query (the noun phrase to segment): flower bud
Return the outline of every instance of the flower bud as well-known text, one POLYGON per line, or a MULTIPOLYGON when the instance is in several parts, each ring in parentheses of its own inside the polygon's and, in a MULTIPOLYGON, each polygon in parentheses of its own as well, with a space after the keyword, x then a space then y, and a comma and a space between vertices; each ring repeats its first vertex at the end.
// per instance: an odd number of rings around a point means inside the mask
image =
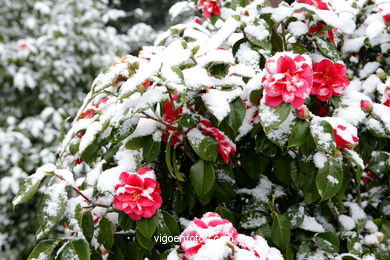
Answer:
POLYGON ((301 119, 305 119, 308 118, 309 114, 309 111, 306 106, 302 106, 296 109, 296 113, 297 117, 301 119))
POLYGON ((368 100, 361 100, 360 104, 361 108, 363 111, 368 113, 372 112, 373 108, 373 107, 372 103, 368 100))

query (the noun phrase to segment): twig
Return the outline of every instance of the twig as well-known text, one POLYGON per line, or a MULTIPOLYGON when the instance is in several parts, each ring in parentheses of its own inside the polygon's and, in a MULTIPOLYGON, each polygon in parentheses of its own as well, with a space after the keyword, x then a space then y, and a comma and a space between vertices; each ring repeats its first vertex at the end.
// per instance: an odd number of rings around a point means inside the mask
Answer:
POLYGON ((153 120, 166 126, 177 130, 181 130, 178 127, 171 125, 165 122, 164 121, 151 116, 144 112, 141 112, 141 114, 142 114, 147 118, 153 120))
MULTIPOLYGON (((94 207, 96 206, 98 207, 109 208, 109 206, 104 204, 96 203, 91 200, 79 190, 77 188, 70 185, 67 187, 69 187, 82 197, 90 204, 94 207)), ((54 173, 54 176, 58 178, 63 181, 66 181, 63 177, 54 173)))

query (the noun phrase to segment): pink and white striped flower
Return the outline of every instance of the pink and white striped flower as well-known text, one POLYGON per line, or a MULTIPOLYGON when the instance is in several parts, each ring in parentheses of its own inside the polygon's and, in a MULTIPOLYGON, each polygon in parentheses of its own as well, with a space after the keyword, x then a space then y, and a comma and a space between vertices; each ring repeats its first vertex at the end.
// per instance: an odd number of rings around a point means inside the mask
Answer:
POLYGON ((287 52, 277 53, 277 54, 266 61, 265 69, 266 69, 262 84, 265 90, 265 100, 268 105, 274 107, 278 106, 282 103, 291 103, 294 108, 297 108, 304 104, 306 98, 309 97, 312 84, 312 78, 311 59, 306 55, 300 55, 287 52))

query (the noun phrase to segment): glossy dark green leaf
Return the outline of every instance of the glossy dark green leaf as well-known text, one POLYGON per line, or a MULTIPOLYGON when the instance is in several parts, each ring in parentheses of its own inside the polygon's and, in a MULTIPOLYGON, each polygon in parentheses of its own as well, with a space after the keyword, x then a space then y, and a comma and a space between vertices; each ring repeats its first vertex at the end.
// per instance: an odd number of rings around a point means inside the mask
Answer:
POLYGON ((162 235, 171 236, 177 236, 181 233, 180 232, 179 226, 175 218, 169 213, 165 211, 161 210, 159 215, 158 222, 158 234, 162 235))
POLYGON ((233 131, 235 136, 238 134, 238 130, 242 124, 243 121, 245 117, 246 111, 245 105, 241 98, 237 98, 231 102, 230 107, 230 112, 226 118, 223 120, 226 120, 228 125, 230 126, 233 131))
POLYGON ((339 238, 338 237, 335 233, 331 232, 326 232, 316 235, 315 238, 314 238, 318 246, 325 251, 329 252, 330 253, 335 253, 339 252, 340 244, 339 238))
POLYGON ((54 249, 57 247, 58 243, 59 242, 54 239, 47 239, 49 240, 44 240, 40 241, 32 251, 28 257, 27 260, 30 260, 37 259, 40 257, 45 257, 45 259, 50 259, 50 257, 54 249))
POLYGON ((273 219, 273 223, 271 231, 271 238, 274 243, 281 249, 286 249, 290 242, 291 233, 290 226, 290 222, 285 216, 281 215, 275 214, 273 219))
POLYGON ((155 161, 160 153, 161 149, 161 142, 157 142, 153 140, 152 136, 150 136, 146 138, 143 143, 143 159, 148 162, 152 162, 155 161))
POLYGON ((136 221, 135 221, 129 217, 126 213, 122 212, 120 212, 118 218, 118 222, 121 228, 125 231, 126 231, 130 230, 135 229, 136 223, 136 221))
POLYGON ((91 242, 91 240, 93 236, 94 231, 94 227, 93 218, 91 212, 87 212, 83 214, 82 221, 82 230, 84 235, 88 242, 91 242))
POLYGON ((334 154, 336 149, 336 145, 334 139, 333 129, 331 125, 326 121, 321 119, 316 119, 318 120, 312 120, 310 124, 310 131, 316 146, 319 151, 322 151, 329 154, 334 154))
POLYGON ((126 149, 133 150, 137 150, 142 148, 144 141, 147 138, 144 136, 140 137, 137 137, 129 140, 125 145, 126 149))
POLYGON ((206 161, 200 160, 192 166, 190 170, 190 179, 193 187, 195 191, 199 198, 201 198, 205 197, 207 193, 211 191, 214 185, 215 181, 215 175, 213 167, 211 163, 206 161))
POLYGON ((148 238, 146 239, 151 239, 151 238, 156 230, 158 222, 157 216, 155 215, 151 218, 147 219, 143 219, 139 221, 136 222, 136 228, 137 232, 141 233, 143 237, 148 238))
POLYGON ((61 253, 61 260, 66 260, 70 259, 79 260, 89 260, 91 255, 91 254, 88 242, 84 239, 80 238, 79 239, 75 239, 68 242, 64 248, 61 253))
POLYGON ((318 48, 323 55, 334 61, 336 61, 340 59, 339 54, 336 47, 330 39, 321 37, 316 37, 315 40, 318 48))
POLYGON ((202 134, 203 135, 203 139, 199 141, 200 140, 195 140, 190 138, 189 141, 191 146, 197 155, 202 159, 208 161, 215 161, 217 157, 218 142, 213 138, 202 134))
POLYGON ((110 251, 114 242, 114 232, 112 223, 106 218, 104 216, 99 222, 100 233, 99 234, 97 239, 99 243, 103 245, 106 250, 110 251))
POLYGON ((318 192, 323 200, 327 200, 335 196, 342 186, 343 174, 342 168, 340 164, 336 160, 330 158, 323 168, 319 169, 316 179, 316 184, 318 192))
POLYGON ((291 133, 290 137, 288 141, 288 148, 299 146, 303 144, 307 139, 308 135, 310 134, 310 130, 309 123, 303 120, 301 120, 297 119, 291 131, 291 133))

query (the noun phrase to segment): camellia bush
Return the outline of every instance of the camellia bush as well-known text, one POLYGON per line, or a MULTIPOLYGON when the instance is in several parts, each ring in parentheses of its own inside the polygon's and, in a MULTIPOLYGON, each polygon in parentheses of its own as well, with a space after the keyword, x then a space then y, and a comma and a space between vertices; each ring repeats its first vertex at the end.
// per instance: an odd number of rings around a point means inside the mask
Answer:
POLYGON ((389 28, 390 3, 384 0, 370 1, 347 1, 301 0, 292 4, 264 1, 223 1, 201 0, 176 3, 170 13, 177 14, 193 10, 195 16, 186 23, 173 26, 157 38, 155 46, 143 48, 137 57, 128 55, 114 63, 96 78, 59 149, 57 163, 44 165, 23 181, 12 204, 17 207, 39 193, 37 244, 28 259, 45 259, 54 256, 64 259, 233 259, 390 259, 390 210, 389 187, 390 159, 390 131, 389 28), (88 169, 86 175, 79 175, 75 169, 84 164, 88 169))

